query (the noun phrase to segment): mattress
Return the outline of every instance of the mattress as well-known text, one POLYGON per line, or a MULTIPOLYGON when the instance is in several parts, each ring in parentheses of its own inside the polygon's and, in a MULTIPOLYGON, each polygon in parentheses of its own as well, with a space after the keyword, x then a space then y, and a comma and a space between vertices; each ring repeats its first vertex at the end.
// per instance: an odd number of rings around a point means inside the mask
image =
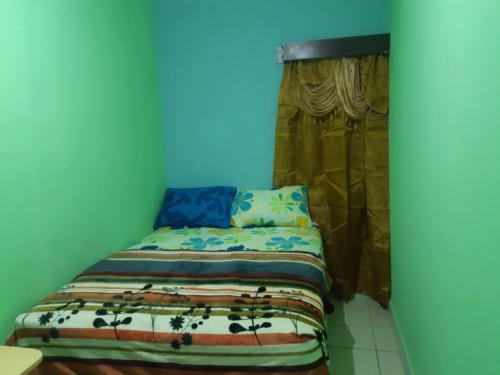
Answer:
POLYGON ((332 311, 331 281, 326 273, 320 234, 316 228, 265 227, 242 229, 237 228, 223 229, 206 228, 176 229, 162 228, 128 249, 115 253, 90 267, 68 284, 16 318, 14 330, 7 344, 41 349, 45 359, 39 369, 39 374, 180 374, 291 374, 326 375, 328 359, 324 311, 332 311))

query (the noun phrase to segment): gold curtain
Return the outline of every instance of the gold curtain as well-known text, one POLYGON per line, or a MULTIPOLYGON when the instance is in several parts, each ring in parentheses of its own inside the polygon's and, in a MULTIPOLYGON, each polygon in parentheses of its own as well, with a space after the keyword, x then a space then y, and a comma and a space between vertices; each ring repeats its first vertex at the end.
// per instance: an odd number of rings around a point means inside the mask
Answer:
POLYGON ((328 269, 334 280, 334 287, 339 298, 348 300, 356 293, 367 294, 387 307, 390 296, 389 217, 388 178, 388 58, 382 55, 374 55, 351 59, 337 59, 308 62, 303 61, 286 63, 281 85, 277 120, 273 185, 277 187, 285 185, 302 184, 309 186, 309 202, 312 219, 321 226, 328 269))

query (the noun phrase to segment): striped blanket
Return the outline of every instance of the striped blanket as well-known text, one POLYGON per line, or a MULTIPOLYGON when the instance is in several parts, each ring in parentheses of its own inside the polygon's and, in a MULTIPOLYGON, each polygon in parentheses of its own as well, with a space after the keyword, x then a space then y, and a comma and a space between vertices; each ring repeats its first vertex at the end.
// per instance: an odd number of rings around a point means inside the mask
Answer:
POLYGON ((278 228, 241 229, 215 234, 204 228, 197 232, 193 230, 176 231, 164 229, 131 248, 114 254, 87 269, 71 283, 45 299, 17 318, 9 344, 37 348, 43 351, 44 361, 38 370, 40 374, 107 374, 177 374, 182 375, 207 374, 327 374, 328 351, 326 342, 325 311, 333 309, 329 278, 325 271, 318 231, 314 229, 278 228), (234 235, 240 236, 240 241, 234 241, 234 235), (207 245, 200 248, 202 241, 207 245))

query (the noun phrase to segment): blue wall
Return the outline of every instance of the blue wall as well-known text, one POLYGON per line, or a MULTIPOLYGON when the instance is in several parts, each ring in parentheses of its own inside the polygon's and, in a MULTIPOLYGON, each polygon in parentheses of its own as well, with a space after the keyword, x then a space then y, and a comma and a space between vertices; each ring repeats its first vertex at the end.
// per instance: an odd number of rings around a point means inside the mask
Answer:
POLYGON ((246 187, 265 188, 271 185, 272 177, 276 107, 282 69, 282 65, 275 64, 275 50, 278 45, 288 42, 335 37, 388 32, 389 0, 157 0, 156 7, 161 73, 163 118, 166 140, 166 173, 168 186, 184 186, 230 184, 246 187))

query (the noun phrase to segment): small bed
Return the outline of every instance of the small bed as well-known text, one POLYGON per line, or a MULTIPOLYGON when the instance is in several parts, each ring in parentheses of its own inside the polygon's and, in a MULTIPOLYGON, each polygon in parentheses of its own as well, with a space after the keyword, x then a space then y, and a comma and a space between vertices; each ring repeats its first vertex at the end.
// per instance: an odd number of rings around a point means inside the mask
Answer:
POLYGON ((45 356, 38 373, 51 375, 66 374, 180 374, 289 374, 328 375, 328 353, 325 324, 325 312, 333 311, 331 283, 325 269, 320 232, 314 227, 304 228, 275 226, 250 228, 161 228, 126 250, 115 253, 90 267, 68 284, 18 317, 8 344, 40 349, 45 356))

